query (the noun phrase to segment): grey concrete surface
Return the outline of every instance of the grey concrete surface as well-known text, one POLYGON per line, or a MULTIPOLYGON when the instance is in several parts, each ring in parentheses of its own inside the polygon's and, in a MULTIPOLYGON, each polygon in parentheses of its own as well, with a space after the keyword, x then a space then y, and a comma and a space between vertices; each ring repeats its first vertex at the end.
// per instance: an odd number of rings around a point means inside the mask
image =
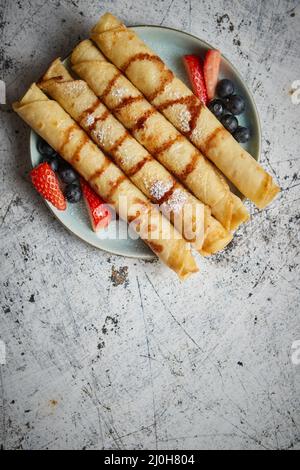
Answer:
POLYGON ((291 84, 300 77, 300 6, 298 1, 159 0, 148 2, 141 0, 97 1, 71 0, 0 0, 0 78, 6 82, 8 103, 19 97, 29 84, 39 76, 53 57, 67 54, 80 38, 84 38, 99 15, 106 11, 116 13, 129 24, 161 24, 190 32, 214 44, 236 65, 252 91, 259 109, 263 130, 262 163, 282 187, 282 194, 266 211, 259 212, 250 204, 251 222, 239 230, 230 248, 212 259, 201 260, 201 273, 181 285, 159 262, 150 263, 109 255, 90 247, 71 235, 54 219, 28 181, 29 159, 28 146, 29 130, 8 107, 1 107, 0 151, 1 173, 0 207, 1 275, 0 345, 6 344, 6 363, 0 366, 0 447, 11 449, 300 449, 300 367, 295 342, 300 340, 299 307, 300 138, 299 134, 300 106, 291 102, 291 84))

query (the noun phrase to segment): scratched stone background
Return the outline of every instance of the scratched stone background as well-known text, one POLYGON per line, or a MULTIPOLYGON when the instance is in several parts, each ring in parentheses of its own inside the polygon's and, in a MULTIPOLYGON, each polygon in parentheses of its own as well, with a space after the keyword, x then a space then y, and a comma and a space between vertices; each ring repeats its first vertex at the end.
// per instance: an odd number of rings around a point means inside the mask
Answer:
POLYGON ((280 1, 164 0, 147 2, 140 0, 99 1, 67 0, 0 0, 0 78, 6 81, 8 105, 1 108, 0 121, 1 190, 0 194, 1 282, 0 340, 6 343, 6 364, 0 367, 0 447, 9 449, 300 449, 300 366, 292 363, 292 344, 300 338, 299 308, 300 136, 300 107, 291 103, 291 83, 300 77, 300 3, 294 0, 280 1), (13 114, 9 105, 43 72, 52 58, 69 52, 79 39, 85 37, 98 16, 109 9, 130 24, 161 24, 190 32, 219 47, 238 68, 255 96, 263 127, 262 163, 282 187, 282 194, 266 211, 258 212, 249 204, 252 221, 239 230, 230 248, 212 259, 201 261, 201 273, 182 284, 159 263, 139 261, 110 255, 94 249, 68 233, 51 215, 29 183, 28 128, 13 114))

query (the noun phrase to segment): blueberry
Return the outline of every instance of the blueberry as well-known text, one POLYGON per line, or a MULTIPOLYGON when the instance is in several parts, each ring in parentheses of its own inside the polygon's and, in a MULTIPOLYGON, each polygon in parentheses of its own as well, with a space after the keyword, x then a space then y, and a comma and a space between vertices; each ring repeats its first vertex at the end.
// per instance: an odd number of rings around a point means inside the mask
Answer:
POLYGON ((233 135, 236 140, 241 143, 247 143, 250 138, 250 133, 249 129, 245 127, 239 126, 233 135))
POLYGON ((222 117, 221 122, 223 125, 229 132, 234 133, 238 127, 238 121, 235 116, 231 115, 232 114, 227 114, 222 117))
POLYGON ((55 156, 53 157, 44 157, 42 160, 42 162, 44 162, 48 163, 54 172, 57 172, 59 167, 59 159, 55 156))
POLYGON ((61 179, 64 183, 68 184, 72 183, 78 179, 78 176, 76 172, 70 166, 66 165, 62 165, 62 166, 59 170, 59 175, 61 179))
POLYGON ((80 201, 82 197, 82 193, 80 185, 79 185, 76 183, 70 183, 72 184, 68 184, 65 189, 65 196, 69 203, 76 203, 80 201))
POLYGON ((218 118, 221 117, 224 111, 224 105, 222 101, 218 99, 214 99, 216 100, 211 101, 208 107, 209 107, 210 111, 218 118))
POLYGON ((232 81, 228 79, 222 79, 218 84, 217 89, 217 93, 220 98, 225 98, 233 94, 234 90, 234 85, 232 81))
POLYGON ((78 178, 71 183, 74 185, 81 186, 80 179, 78 178))
POLYGON ((46 157, 51 157, 56 155, 56 151, 50 146, 49 147, 48 143, 41 139, 39 139, 37 146, 37 148, 40 154, 46 157))
POLYGON ((237 95, 233 95, 231 96, 230 96, 226 105, 227 108, 232 114, 237 115, 241 114, 245 109, 245 101, 241 96, 237 95))

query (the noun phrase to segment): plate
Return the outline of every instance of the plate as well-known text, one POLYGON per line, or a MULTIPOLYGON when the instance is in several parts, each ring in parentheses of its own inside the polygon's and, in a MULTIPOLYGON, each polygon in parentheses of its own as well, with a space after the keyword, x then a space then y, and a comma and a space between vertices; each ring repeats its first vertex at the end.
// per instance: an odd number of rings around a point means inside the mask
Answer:
MULTIPOLYGON (((142 259, 153 259, 154 255, 142 240, 128 237, 128 225, 123 221, 115 218, 108 228, 97 234, 92 231, 86 209, 83 202, 74 205, 68 204, 67 210, 63 212, 57 210, 50 204, 46 202, 49 208, 60 222, 72 233, 93 246, 113 254, 142 259)), ((184 32, 169 28, 157 26, 136 26, 132 28, 166 63, 186 84, 190 86, 182 61, 182 56, 188 54, 202 55, 209 49, 214 48, 203 40, 184 32)), ((252 138, 244 147, 255 159, 259 161, 261 145, 261 129, 257 109, 252 96, 239 73, 229 60, 222 56, 220 72, 220 78, 230 78, 235 84, 237 92, 246 99, 246 112, 239 119, 240 124, 251 128, 252 138)), ((37 165, 41 158, 37 150, 38 135, 31 131, 30 145, 31 161, 33 166, 37 165)))

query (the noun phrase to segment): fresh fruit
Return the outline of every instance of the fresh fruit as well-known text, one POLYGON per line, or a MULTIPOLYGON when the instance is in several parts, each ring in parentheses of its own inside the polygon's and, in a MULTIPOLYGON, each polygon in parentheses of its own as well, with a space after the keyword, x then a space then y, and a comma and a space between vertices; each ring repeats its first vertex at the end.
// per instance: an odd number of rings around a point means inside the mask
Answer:
POLYGON ((206 87, 208 99, 209 101, 213 99, 215 95, 219 74, 220 65, 221 59, 221 55, 220 51, 216 50, 209 50, 206 54, 204 61, 203 69, 206 87))
POLYGON ((40 154, 46 157, 52 157, 56 155, 57 155, 56 152, 48 143, 41 139, 38 140, 37 148, 40 154))
POLYGON ((104 202, 92 189, 85 181, 86 180, 81 179, 80 181, 83 194, 90 218, 93 230, 96 232, 108 226, 111 220, 111 213, 110 211, 104 202))
POLYGON ((69 202, 73 204, 74 203, 76 203, 80 201, 82 197, 82 193, 80 185, 76 183, 71 183, 67 185, 65 189, 65 196, 68 201, 69 202))
POLYGON ((241 143, 246 143, 250 138, 250 132, 248 128, 240 126, 236 117, 244 112, 246 105, 244 98, 242 96, 234 94, 234 85, 232 81, 228 79, 222 79, 217 86, 217 94, 222 99, 215 99, 209 104, 209 108, 214 115, 218 118, 226 129, 231 132, 236 140, 241 143))
POLYGON ((226 107, 232 114, 237 115, 241 114, 245 109, 245 100, 239 95, 234 95, 230 96, 226 104, 226 107))
POLYGON ((234 85, 232 81, 228 79, 224 79, 220 81, 217 86, 217 93, 220 98, 225 98, 231 96, 234 92, 234 85))
POLYGON ((208 102, 207 93, 205 82, 203 71, 202 63, 200 58, 194 55, 185 55, 183 58, 184 64, 192 86, 194 94, 205 104, 208 102))
POLYGON ((236 117, 230 114, 226 114, 221 118, 221 122, 226 129, 231 133, 234 133, 238 127, 238 121, 236 117))
POLYGON ((55 156, 53 157, 44 157, 42 160, 42 162, 45 162, 49 164, 51 168, 54 172, 57 172, 59 167, 59 161, 57 157, 55 156))
POLYGON ((213 114, 218 118, 222 116, 224 112, 224 103, 219 99, 215 99, 209 103, 208 107, 213 114))
POLYGON ((45 162, 40 164, 32 170, 30 174, 32 182, 35 187, 42 197, 53 204, 57 209, 62 211, 66 209, 66 201, 64 196, 59 186, 59 182, 54 172, 51 167, 48 163, 45 162))
POLYGON ((71 166, 67 165, 63 165, 59 170, 59 175, 61 179, 64 183, 69 184, 75 182, 77 179, 78 181, 78 176, 76 172, 71 166))
POLYGON ((80 180, 78 176, 77 179, 75 181, 74 180, 72 184, 75 185, 80 186, 80 180))
POLYGON ((233 135, 236 140, 241 143, 247 143, 250 138, 250 133, 249 129, 245 127, 239 126, 233 135))

